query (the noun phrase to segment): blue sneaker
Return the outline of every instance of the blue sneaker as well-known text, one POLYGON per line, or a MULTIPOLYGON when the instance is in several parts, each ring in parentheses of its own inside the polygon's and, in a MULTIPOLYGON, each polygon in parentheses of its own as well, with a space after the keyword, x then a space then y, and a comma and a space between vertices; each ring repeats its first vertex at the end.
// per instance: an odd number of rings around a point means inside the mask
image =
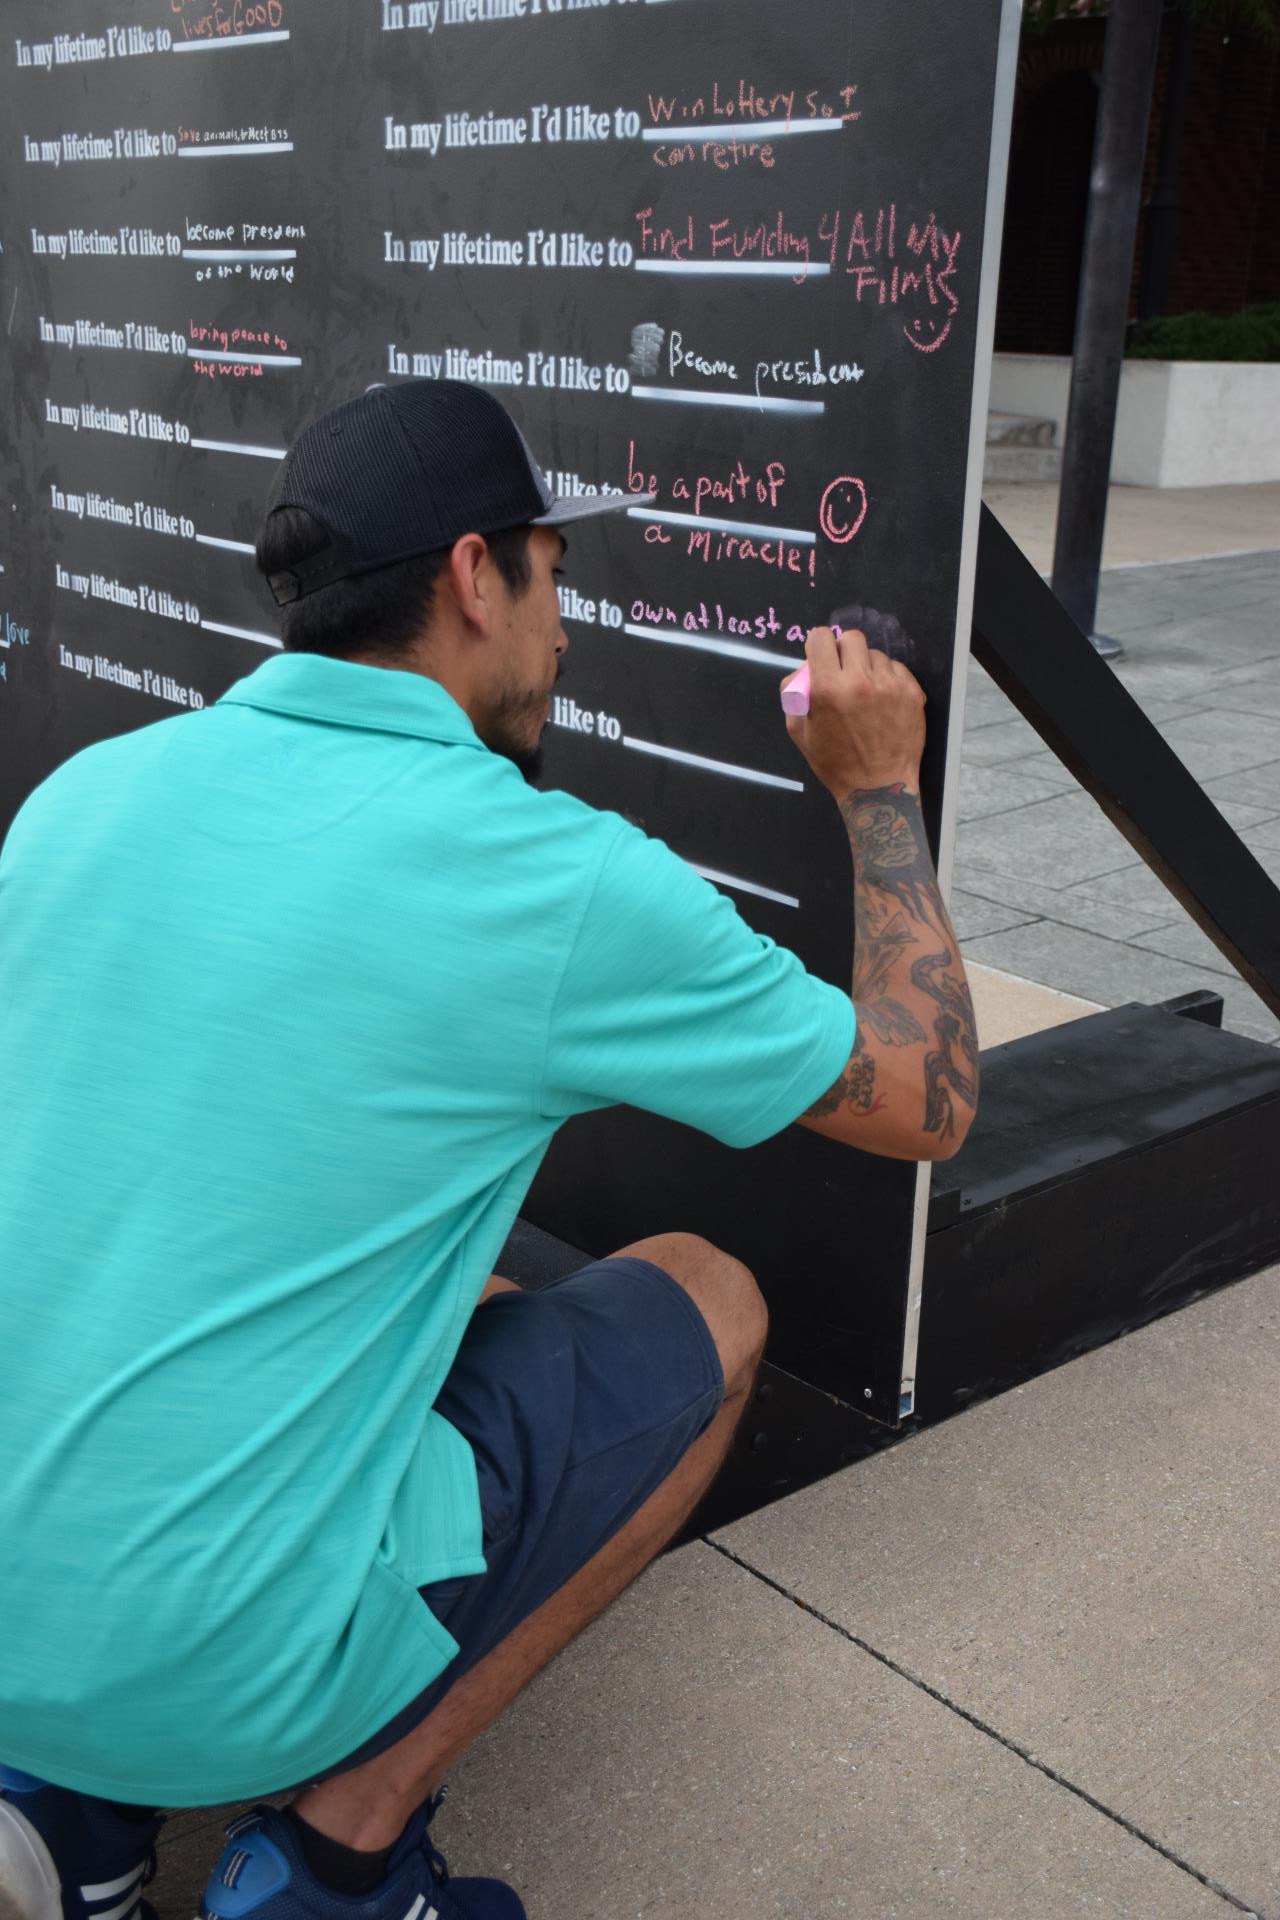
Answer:
POLYGON ((429 1838, 428 1827, 444 1796, 442 1792, 415 1813, 390 1856, 384 1883, 370 1894, 350 1896, 330 1889, 318 1881, 307 1868, 293 1824, 271 1806, 260 1805, 227 1826, 228 1842, 209 1879, 196 1920, 317 1920, 527 1920, 524 1907, 513 1889, 498 1880, 481 1878, 450 1879, 445 1861, 429 1838))
POLYGON ((141 1899, 141 1889, 154 1877, 156 1866, 155 1842, 164 1816, 146 1823, 126 1821, 106 1802, 52 1784, 0 1764, 0 1920, 155 1920, 151 1906, 141 1899))

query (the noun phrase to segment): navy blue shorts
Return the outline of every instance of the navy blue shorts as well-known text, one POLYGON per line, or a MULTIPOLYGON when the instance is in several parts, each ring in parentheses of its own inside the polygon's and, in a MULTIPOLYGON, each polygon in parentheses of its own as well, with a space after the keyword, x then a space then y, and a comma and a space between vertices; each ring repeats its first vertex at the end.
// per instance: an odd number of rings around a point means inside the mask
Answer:
POLYGON ((476 1309, 435 1406, 470 1442, 476 1458, 487 1571, 421 1589, 424 1602, 459 1643, 460 1653, 436 1680, 361 1748, 314 1779, 348 1771, 387 1750, 429 1715, 456 1681, 580 1570, 638 1510, 712 1421, 724 1400, 724 1375, 711 1333, 693 1300, 664 1270, 640 1258, 603 1260, 543 1289, 499 1294, 476 1309))

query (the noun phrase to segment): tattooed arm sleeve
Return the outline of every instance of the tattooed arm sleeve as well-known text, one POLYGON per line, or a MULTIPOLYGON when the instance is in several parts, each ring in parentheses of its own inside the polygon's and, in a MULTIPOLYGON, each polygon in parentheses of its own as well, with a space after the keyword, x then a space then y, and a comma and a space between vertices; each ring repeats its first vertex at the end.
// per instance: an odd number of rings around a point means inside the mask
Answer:
POLYGON ((854 1049, 845 1070, 830 1091, 802 1117, 802 1124, 873 1152, 909 1159, 949 1158, 961 1145, 976 1109, 979 1074, 978 1044, 972 1003, 959 949, 931 861, 918 797, 903 787, 851 792, 840 805, 853 853, 855 945, 852 991, 858 1021, 854 1049))

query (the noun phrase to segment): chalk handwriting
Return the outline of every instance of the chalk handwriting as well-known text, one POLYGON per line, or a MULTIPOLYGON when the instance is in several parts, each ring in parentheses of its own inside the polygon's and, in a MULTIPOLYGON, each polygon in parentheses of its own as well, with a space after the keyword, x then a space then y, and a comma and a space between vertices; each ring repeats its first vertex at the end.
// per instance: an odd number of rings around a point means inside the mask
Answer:
POLYGON ((182 38, 186 40, 229 37, 268 31, 278 31, 286 25, 285 0, 170 0, 170 12, 177 17, 182 38))
POLYGON ((797 221, 781 210, 769 217, 743 223, 727 218, 708 219, 690 214, 659 221, 650 205, 635 212, 637 257, 641 261, 738 263, 796 262, 795 284, 804 285, 813 268, 846 276, 852 281, 855 303, 899 314, 904 307, 924 308, 907 318, 902 330, 909 343, 923 353, 936 352, 948 338, 961 303, 955 284, 962 238, 961 230, 947 231, 932 209, 925 218, 907 218, 894 202, 873 210, 833 208, 797 221))
POLYGON ((754 505, 777 513, 787 480, 787 468, 781 460, 764 460, 757 469, 749 469, 740 458, 716 472, 678 472, 666 484, 660 483, 656 473, 645 473, 643 464, 637 465, 636 440, 629 441, 627 487, 631 493, 654 493, 699 515, 718 506, 754 505))
POLYGON ((810 625, 800 622, 784 623, 772 603, 764 612, 727 612, 723 602, 699 600, 695 606, 676 609, 667 603, 640 596, 632 602, 628 615, 632 622, 649 626, 675 628, 691 634, 706 633, 761 640, 784 639, 789 644, 803 647, 810 625))
POLYGON ((232 145, 276 145, 289 142, 291 137, 287 128, 258 124, 257 125, 201 129, 179 126, 176 131, 177 142, 180 147, 198 147, 232 145))
POLYGON ((662 171, 689 165, 710 165, 725 173, 755 163, 768 172, 778 164, 777 128, 784 139, 795 126, 824 121, 836 127, 861 119, 861 111, 851 106, 858 89, 853 83, 839 90, 834 102, 820 89, 762 89, 744 78, 723 88, 717 78, 707 93, 669 95, 650 92, 647 97, 650 129, 671 130, 671 138, 650 143, 653 161, 662 171), (751 138, 752 126, 764 123, 768 137, 751 138), (704 138, 691 138, 686 130, 689 126, 704 130, 704 138))
POLYGON ((649 122, 652 127, 723 122, 782 121, 788 132, 796 119, 838 118, 843 122, 857 121, 862 115, 851 105, 859 89, 852 83, 838 90, 833 98, 821 89, 767 89, 741 77, 735 86, 715 79, 709 92, 678 94, 648 93, 649 122))

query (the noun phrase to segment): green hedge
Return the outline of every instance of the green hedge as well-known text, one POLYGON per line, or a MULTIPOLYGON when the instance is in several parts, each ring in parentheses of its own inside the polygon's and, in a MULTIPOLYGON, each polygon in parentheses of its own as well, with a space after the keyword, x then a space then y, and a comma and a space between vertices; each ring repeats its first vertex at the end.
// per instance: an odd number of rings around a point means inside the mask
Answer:
POLYGON ((1126 351, 1129 357, 1155 359, 1209 361, 1280 361, 1280 303, 1251 306, 1227 317, 1196 312, 1139 322, 1133 326, 1126 351))

